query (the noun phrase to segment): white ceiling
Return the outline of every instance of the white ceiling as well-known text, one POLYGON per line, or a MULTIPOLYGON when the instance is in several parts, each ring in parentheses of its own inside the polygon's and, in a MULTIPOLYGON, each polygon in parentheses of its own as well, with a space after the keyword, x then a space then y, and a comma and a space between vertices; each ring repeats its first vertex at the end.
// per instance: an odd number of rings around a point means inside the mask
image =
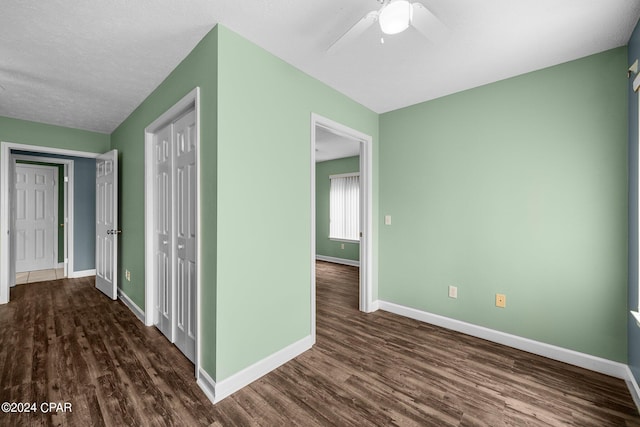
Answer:
POLYGON ((359 156, 360 152, 360 141, 340 135, 322 127, 318 126, 315 130, 316 143, 315 148, 315 159, 316 163, 331 160, 348 157, 359 156))
POLYGON ((640 15, 640 0, 420 0, 450 29, 449 38, 438 44, 431 43, 411 28, 400 35, 385 37, 385 43, 380 45, 380 31, 375 25, 359 38, 335 52, 326 53, 327 47, 365 14, 380 7, 376 0, 310 2, 294 0, 112 0, 1 0, 0 14, 0 115, 108 133, 114 130, 170 72, 218 21, 279 57, 378 113, 385 112, 599 52, 626 44, 640 15))

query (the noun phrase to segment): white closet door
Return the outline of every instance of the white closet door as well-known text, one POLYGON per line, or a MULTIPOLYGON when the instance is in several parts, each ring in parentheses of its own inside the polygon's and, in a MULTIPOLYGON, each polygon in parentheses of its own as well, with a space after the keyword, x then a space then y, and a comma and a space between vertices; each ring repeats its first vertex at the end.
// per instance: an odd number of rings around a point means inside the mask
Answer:
POLYGON ((21 272, 56 268, 57 263, 55 258, 57 245, 57 184, 56 179, 57 167, 17 164, 15 170, 15 249, 16 271, 21 272))
POLYGON ((174 180, 175 244, 175 285, 176 307, 175 324, 176 328, 175 345, 193 362, 195 358, 196 316, 196 208, 196 131, 195 112, 191 111, 176 121, 173 128, 174 156, 174 180))
POLYGON ((156 196, 155 221, 155 263, 157 270, 157 288, 156 309, 158 313, 158 318, 157 326, 164 335, 172 342, 174 341, 172 324, 173 320, 173 309, 172 226, 172 172, 171 133, 172 125, 168 125, 157 133, 154 137, 155 187, 154 191, 156 196))

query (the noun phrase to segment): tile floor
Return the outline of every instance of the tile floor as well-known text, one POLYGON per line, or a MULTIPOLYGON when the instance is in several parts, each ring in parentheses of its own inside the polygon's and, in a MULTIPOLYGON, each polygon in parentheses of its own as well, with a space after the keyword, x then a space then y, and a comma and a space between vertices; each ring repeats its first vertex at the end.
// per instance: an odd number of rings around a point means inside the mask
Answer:
POLYGON ((64 268, 54 269, 42 270, 26 272, 16 273, 16 284, 22 284, 38 282, 44 281, 55 280, 64 278, 64 268))

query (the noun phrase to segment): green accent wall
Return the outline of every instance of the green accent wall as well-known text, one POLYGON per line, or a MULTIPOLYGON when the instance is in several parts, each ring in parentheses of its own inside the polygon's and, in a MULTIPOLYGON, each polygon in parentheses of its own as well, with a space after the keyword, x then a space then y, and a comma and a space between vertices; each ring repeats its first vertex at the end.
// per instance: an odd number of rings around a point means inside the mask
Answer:
POLYGON ((329 239, 330 188, 330 175, 345 173, 359 172, 360 164, 360 157, 351 157, 320 162, 316 163, 316 254, 338 258, 359 261, 360 243, 343 242, 329 239), (344 244, 344 249, 340 249, 342 244, 344 244))
POLYGON ((381 115, 380 120, 380 214, 392 216, 392 226, 380 225, 379 299, 620 362, 627 361, 627 110, 626 51, 624 47, 381 115), (494 307, 495 293, 506 293, 506 309, 494 307), (458 286, 458 299, 447 298, 447 286, 458 286))
POLYGON ((123 291, 140 307, 144 307, 144 128, 197 86, 201 88, 201 173, 202 323, 202 366, 214 380, 219 381, 310 335, 311 225, 310 133, 312 111, 377 138, 378 115, 287 64, 224 27, 216 26, 152 94, 111 135, 112 147, 120 151, 120 217, 122 230, 119 281, 123 291), (124 269, 131 270, 131 283, 124 280, 124 269))
POLYGON ((218 186, 218 223, 217 380, 223 379, 304 338, 311 334, 310 311, 311 255, 311 114, 316 113, 372 136, 374 141, 374 158, 377 158, 378 115, 281 60, 224 27, 219 27, 218 186))
MULTIPOLYGON (((638 161, 640 132, 639 131, 639 94, 634 91, 632 86, 634 78, 628 78, 628 129, 629 145, 628 149, 629 169, 629 234, 628 297, 628 310, 638 311, 640 287, 638 271, 640 254, 638 250, 639 226, 638 220, 639 216, 639 187, 638 183, 640 166, 638 161)), ((640 383, 640 328, 633 316, 628 312, 628 338, 628 365, 635 378, 636 382, 640 383)), ((629 66, 637 59, 640 58, 640 22, 637 23, 629 41, 627 53, 629 66)))
POLYGON ((39 123, 0 116, 0 141, 54 148, 82 151, 94 153, 100 153, 108 151, 110 146, 110 136, 106 134, 39 123))
POLYGON ((144 198, 144 129, 195 88, 200 86, 200 119, 201 141, 200 148, 201 164, 200 173, 202 186, 201 197, 201 269, 203 280, 201 287, 202 357, 202 366, 214 379, 216 354, 216 279, 217 181, 217 49, 217 28, 214 28, 150 95, 111 135, 111 147, 119 150, 119 213, 122 232, 119 239, 120 262, 119 267, 119 286, 140 308, 145 309, 145 266, 144 261, 145 245, 144 198), (124 272, 128 269, 131 273, 131 281, 126 281, 124 272))

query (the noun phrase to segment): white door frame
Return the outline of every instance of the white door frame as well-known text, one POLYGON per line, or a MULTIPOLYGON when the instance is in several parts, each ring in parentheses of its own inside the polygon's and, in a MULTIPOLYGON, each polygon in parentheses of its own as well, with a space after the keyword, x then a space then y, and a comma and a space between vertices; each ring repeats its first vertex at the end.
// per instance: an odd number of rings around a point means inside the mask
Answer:
POLYGON ((197 266, 196 273, 197 286, 196 295, 196 323, 195 376, 198 380, 200 374, 201 332, 200 323, 201 315, 200 301, 201 297, 201 241, 200 237, 201 223, 201 205, 200 195, 201 189, 200 166, 200 88, 196 87, 179 101, 145 128, 145 227, 145 325, 152 326, 157 322, 157 314, 155 310, 156 290, 156 275, 153 243, 154 227, 154 192, 153 141, 155 133, 190 109, 195 109, 196 123, 196 217, 197 230, 196 241, 196 262, 197 266))
MULTIPOLYGON (((58 266, 58 220, 59 222, 58 207, 59 191, 61 183, 58 182, 58 167, 55 165, 37 165, 26 163, 17 163, 14 156, 13 162, 15 171, 17 167, 21 167, 29 169, 38 169, 47 171, 52 174, 52 177, 54 181, 52 201, 52 208, 55 220, 53 221, 52 230, 53 235, 51 245, 52 243, 53 256, 51 268, 56 269, 58 266)), ((15 255, 16 244, 14 235, 11 242, 11 250, 15 255)), ((15 218, 11 218, 11 224, 15 229, 15 218)), ((31 268, 23 271, 37 270, 36 268, 31 268)), ((16 182, 12 182, 11 185, 14 186, 16 182)), ((13 205, 15 198, 11 202, 13 205)))
POLYGON ((362 206, 361 207, 361 224, 362 236, 360 240, 360 272, 359 295, 359 311, 368 312, 375 311, 373 304, 372 270, 373 266, 372 259, 372 241, 373 219, 372 190, 373 185, 372 172, 372 137, 368 135, 312 112, 311 119, 311 209, 312 214, 311 231, 311 290, 312 336, 315 343, 316 325, 316 270, 315 266, 316 260, 316 166, 315 162, 316 128, 320 127, 330 130, 335 133, 360 142, 360 177, 362 206))
POLYGON ((9 173, 9 167, 11 159, 11 150, 15 150, 35 152, 49 154, 64 155, 74 157, 95 158, 100 154, 87 152, 31 145, 0 141, 0 304, 4 304, 9 302, 9 289, 12 282, 10 271, 10 257, 11 253, 9 236, 10 230, 9 187, 12 180, 9 173))
POLYGON ((16 154, 12 154, 12 161, 21 160, 63 165, 64 169, 64 175, 67 179, 62 183, 57 183, 64 188, 64 216, 63 220, 64 226, 64 231, 63 235, 64 239, 64 276, 67 277, 70 273, 74 271, 73 264, 74 256, 73 258, 74 214, 73 206, 74 200, 74 160, 49 157, 44 157, 16 154))

